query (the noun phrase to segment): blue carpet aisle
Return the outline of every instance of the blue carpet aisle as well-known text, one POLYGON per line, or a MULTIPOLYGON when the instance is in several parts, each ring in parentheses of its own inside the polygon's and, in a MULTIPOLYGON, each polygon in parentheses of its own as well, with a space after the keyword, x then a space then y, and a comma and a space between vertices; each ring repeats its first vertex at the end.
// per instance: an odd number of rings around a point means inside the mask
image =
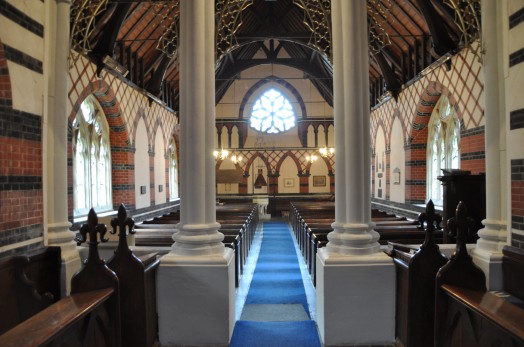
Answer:
POLYGON ((282 222, 263 222, 263 238, 260 252, 242 314, 235 326, 230 347, 277 347, 281 346, 290 347, 318 347, 320 343, 315 323, 310 319, 308 305, 298 260, 292 238, 287 225, 282 222))

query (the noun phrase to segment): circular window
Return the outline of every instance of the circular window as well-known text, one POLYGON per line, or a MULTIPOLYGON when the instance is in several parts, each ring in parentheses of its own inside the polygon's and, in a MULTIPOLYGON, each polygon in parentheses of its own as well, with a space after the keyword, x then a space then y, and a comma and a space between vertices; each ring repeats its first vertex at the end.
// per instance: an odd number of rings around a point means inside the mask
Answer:
POLYGON ((253 107, 250 119, 250 126, 256 130, 261 132, 272 133, 277 133, 286 131, 295 126, 295 115, 290 102, 278 91, 274 89, 270 89, 257 99, 253 107))

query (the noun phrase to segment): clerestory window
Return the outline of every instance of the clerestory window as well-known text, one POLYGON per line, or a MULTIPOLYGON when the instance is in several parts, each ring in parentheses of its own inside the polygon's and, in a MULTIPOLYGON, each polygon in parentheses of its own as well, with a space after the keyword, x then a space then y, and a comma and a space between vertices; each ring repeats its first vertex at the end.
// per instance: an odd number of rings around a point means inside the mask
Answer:
POLYGON ((427 200, 432 199, 435 205, 442 205, 443 201, 443 194, 441 182, 436 178, 443 175, 442 169, 460 169, 460 123, 455 110, 446 96, 442 95, 435 106, 428 125, 427 162, 427 200))
POLYGON ((286 99, 282 93, 274 89, 269 89, 255 101, 250 118, 250 126, 257 131, 273 134, 287 131, 295 126, 295 114, 291 103, 286 99))
POLYGON ((87 215, 90 208, 94 208, 98 212, 112 210, 111 175, 111 157, 109 135, 109 128, 104 114, 100 106, 94 97, 90 96, 83 101, 73 122, 72 139, 73 169, 73 179, 74 213, 75 217, 87 215))

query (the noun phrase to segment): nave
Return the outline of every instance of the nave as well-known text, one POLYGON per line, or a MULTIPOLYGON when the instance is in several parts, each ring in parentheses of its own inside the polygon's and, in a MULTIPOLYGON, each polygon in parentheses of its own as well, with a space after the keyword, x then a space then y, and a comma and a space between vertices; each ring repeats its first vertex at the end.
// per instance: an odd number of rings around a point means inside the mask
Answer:
POLYGON ((315 293, 307 267, 300 254, 299 248, 288 224, 281 221, 265 221, 259 224, 252 251, 244 269, 244 274, 237 292, 237 319, 230 346, 234 347, 247 346, 282 346, 313 347, 320 346, 315 320, 315 293))

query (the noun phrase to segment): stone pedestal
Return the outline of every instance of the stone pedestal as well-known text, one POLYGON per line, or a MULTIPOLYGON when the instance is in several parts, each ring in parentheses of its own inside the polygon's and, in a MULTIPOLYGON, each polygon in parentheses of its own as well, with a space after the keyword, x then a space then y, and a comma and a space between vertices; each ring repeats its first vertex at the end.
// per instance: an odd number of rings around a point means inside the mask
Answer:
POLYGON ((375 253, 368 255, 337 255, 329 254, 326 249, 320 249, 316 260, 317 272, 316 298, 317 302, 317 322, 321 341, 324 346, 335 346, 360 344, 373 345, 392 344, 395 339, 395 269, 392 259, 383 253, 375 253))
POLYGON ((171 253, 163 257, 157 273, 158 278, 157 291, 158 295, 159 337, 162 346, 228 346, 235 322, 235 300, 234 267, 233 253, 231 249, 225 248, 222 256, 196 257, 175 255, 171 253))

